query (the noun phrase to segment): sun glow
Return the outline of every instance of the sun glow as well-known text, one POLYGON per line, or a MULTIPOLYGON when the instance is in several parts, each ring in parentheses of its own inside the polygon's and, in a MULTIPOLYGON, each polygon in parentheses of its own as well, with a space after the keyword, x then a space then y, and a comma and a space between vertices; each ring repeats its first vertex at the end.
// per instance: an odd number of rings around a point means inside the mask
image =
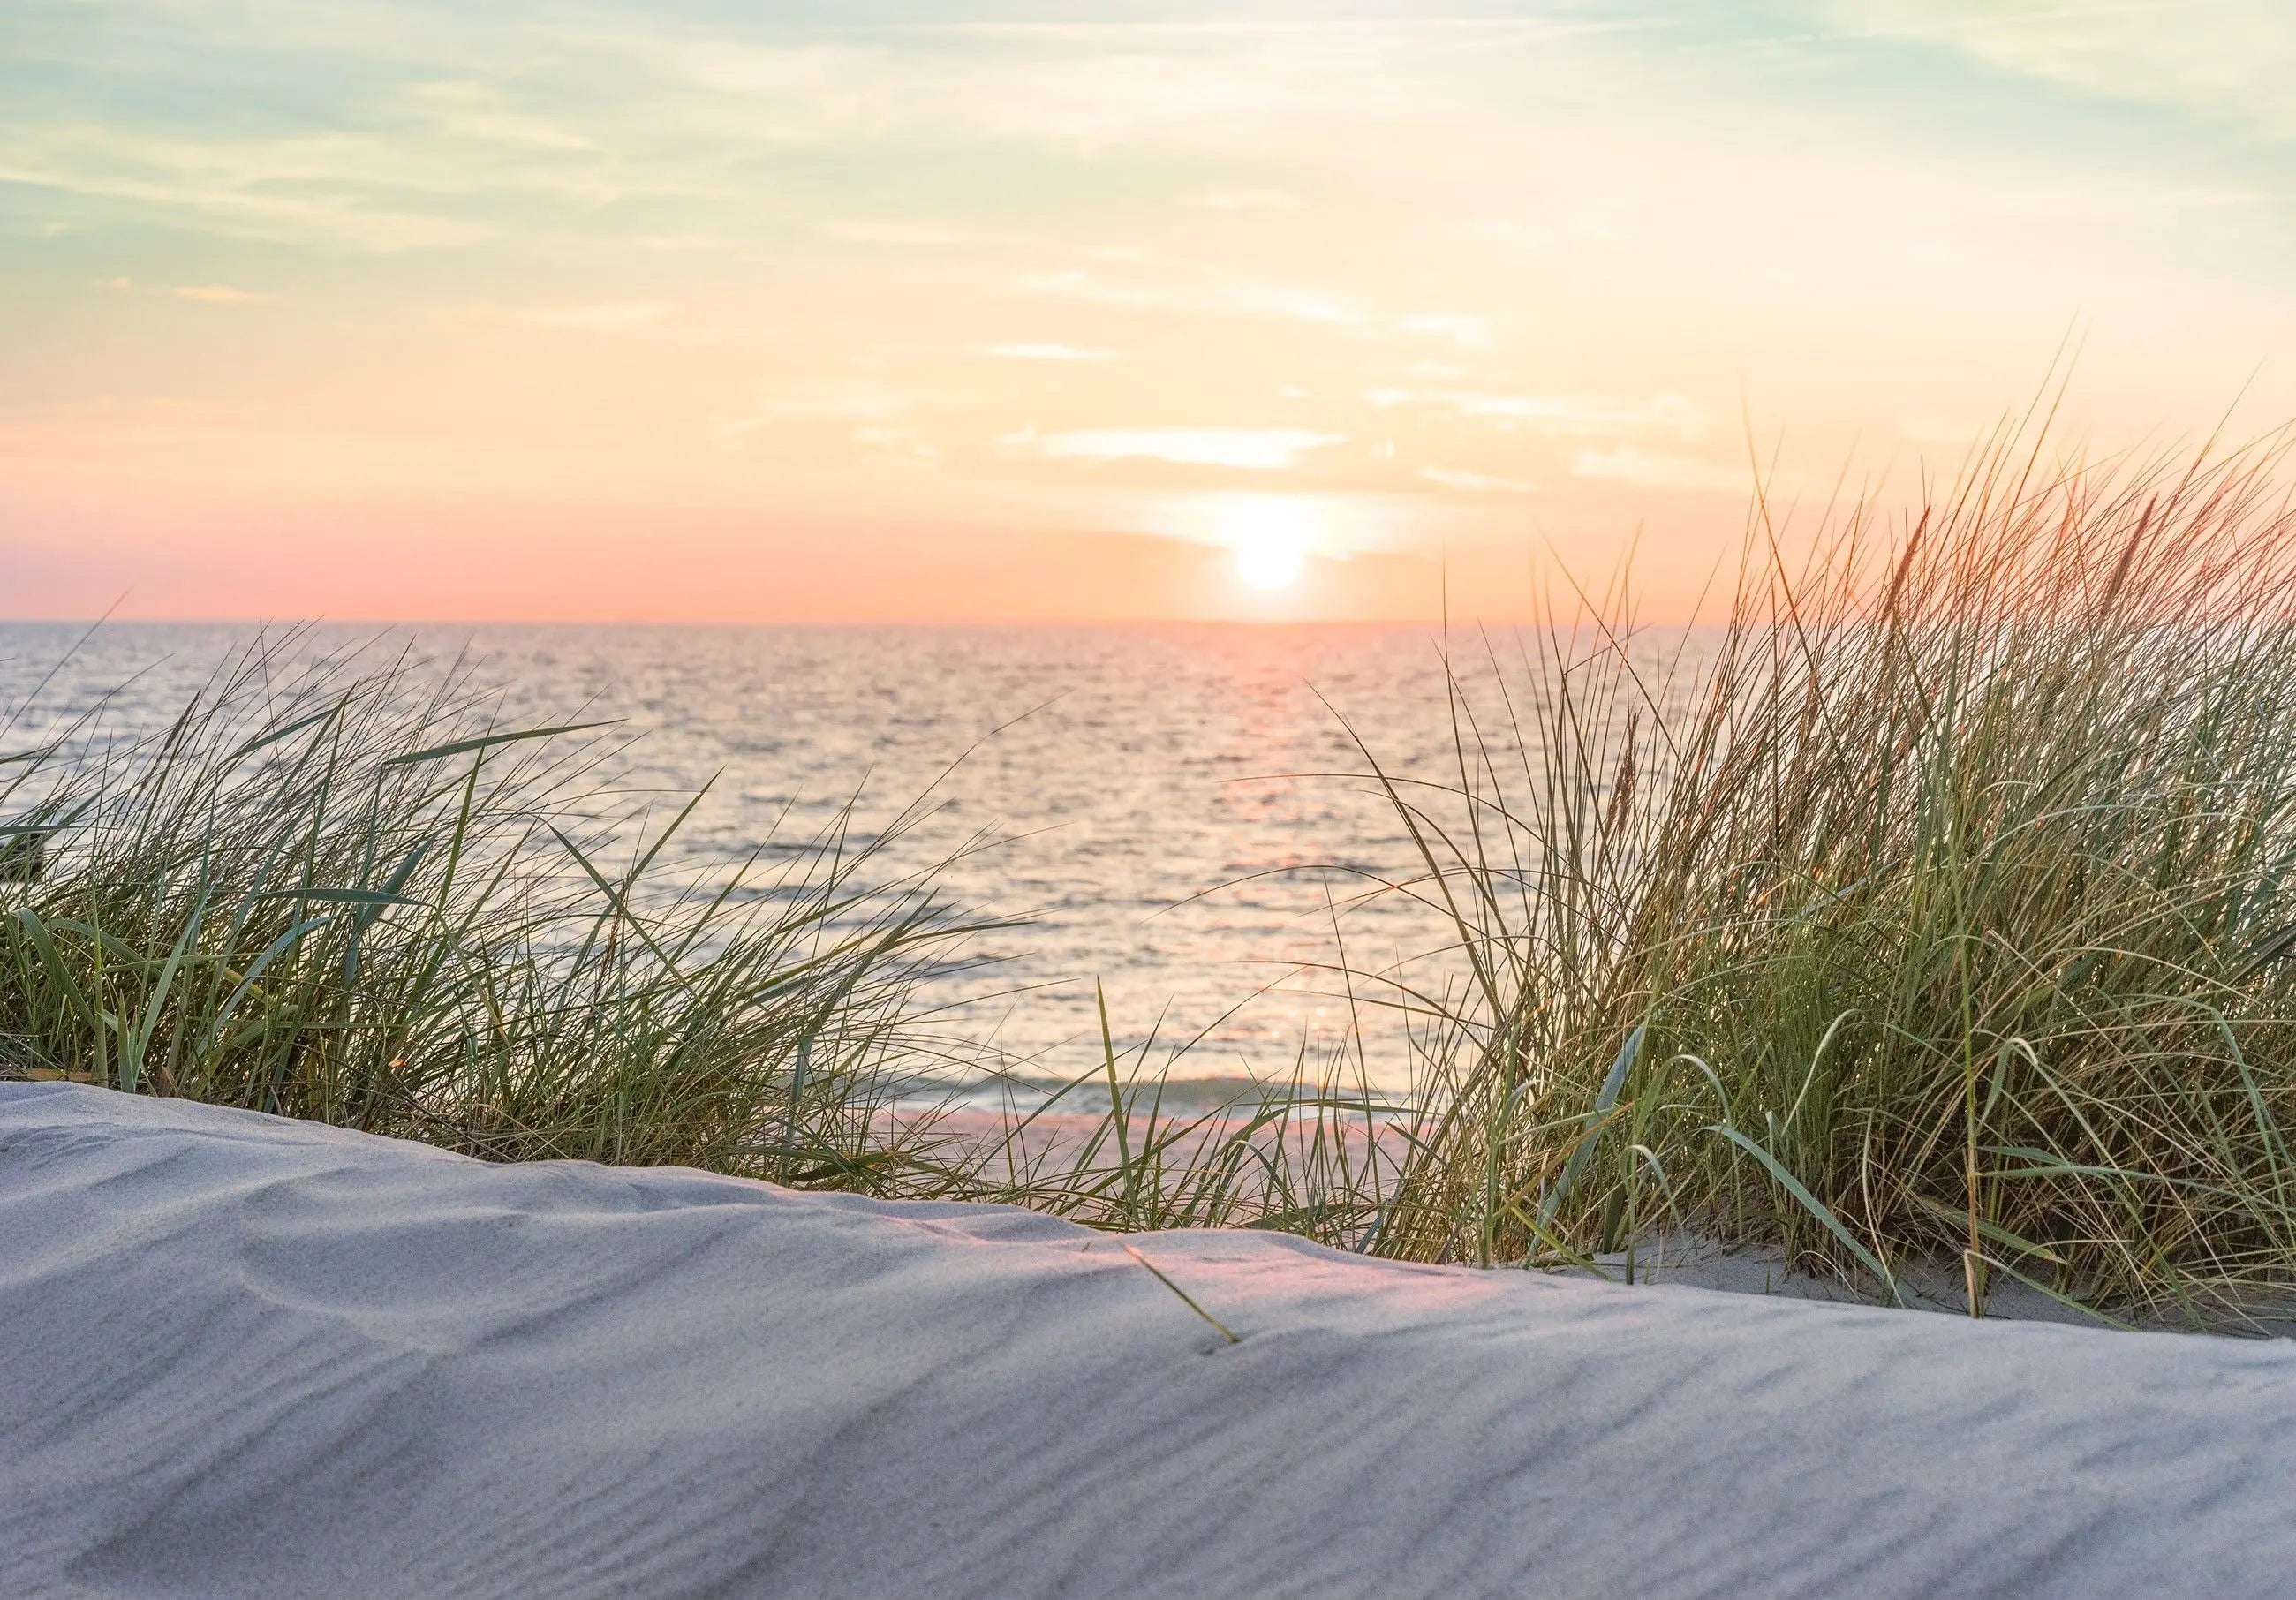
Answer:
POLYGON ((1235 550, 1237 574, 1245 585, 1265 592, 1287 588, 1299 577, 1318 527, 1315 509, 1304 501, 1278 497, 1266 497, 1234 504, 1223 517, 1225 535, 1235 550))

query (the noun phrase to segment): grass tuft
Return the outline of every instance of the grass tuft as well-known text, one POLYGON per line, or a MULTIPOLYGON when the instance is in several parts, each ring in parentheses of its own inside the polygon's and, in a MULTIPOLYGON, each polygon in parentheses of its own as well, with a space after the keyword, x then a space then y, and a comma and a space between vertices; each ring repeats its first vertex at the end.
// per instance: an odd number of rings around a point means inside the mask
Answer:
POLYGON ((1421 874, 1390 886, 1445 911, 1464 984, 1447 992, 1390 977, 1398 1003, 1436 1023, 1447 1044, 1425 1062, 1433 1123, 1390 1203, 1382 1251, 1423 1259, 1571 1260, 1620 1249, 1652 1226, 1784 1248, 1798 1260, 1897 1292, 1895 1262, 1952 1260, 1978 1315, 1995 1268, 2082 1302, 2215 1314, 2296 1282, 2296 1192, 2287 1131, 2296 1104, 2296 523, 2276 480, 2284 441, 2189 463, 2040 465, 2009 431, 1895 528, 1855 506, 1797 546, 1758 504, 1728 622, 1656 645, 1613 604, 1485 652, 1501 688, 1463 708, 1456 782, 1423 787, 1381 778, 1421 848, 1421 874))
POLYGON ((662 877, 665 855, 700 796, 660 825, 608 780, 625 743, 604 723, 507 727, 467 668, 358 651, 323 652, 298 633, 260 638, 226 661, 168 727, 146 737, 114 737, 100 708, 0 764, 0 817, 43 847, 37 870, 0 874, 0 1071, 209 1101, 412 1137, 494 1160, 556 1157, 664 1163, 887 1193, 914 1154, 887 1112, 898 1077, 938 1047, 912 1014, 914 982, 930 964, 960 960, 979 923, 942 903, 929 884, 879 872, 884 841, 849 850, 841 824, 765 871, 762 850, 704 893, 662 877))

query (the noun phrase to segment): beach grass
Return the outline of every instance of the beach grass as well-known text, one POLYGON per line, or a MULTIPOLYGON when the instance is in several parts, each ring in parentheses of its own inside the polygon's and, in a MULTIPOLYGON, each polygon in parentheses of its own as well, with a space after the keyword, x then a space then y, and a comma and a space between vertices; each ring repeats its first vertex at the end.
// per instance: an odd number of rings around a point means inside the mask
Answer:
POLYGON ((1722 623, 1687 633, 1636 629, 1626 593, 1577 598, 1555 626, 1454 638, 1449 775, 1364 770, 1417 841, 1416 869, 1364 888, 1432 907, 1451 937, 1405 968, 1331 967, 1349 1005, 1401 1009, 1412 1059, 1370 1063, 1360 1041, 1239 1100, 1178 1109, 1163 1087, 1189 1049, 1119 1048, 1103 1010, 1102 1063, 1068 1095, 955 1116, 918 1099, 922 1071, 959 1064, 918 989, 994 925, 884 863, 917 806, 858 849, 840 824, 709 882, 663 872, 693 796, 658 821, 611 784, 623 733, 589 719, 513 726, 467 671, 271 636, 236 655, 164 733, 114 742, 96 715, 0 749, 0 1071, 217 1101, 422 1139, 487 1158, 667 1162, 881 1194, 1010 1201, 1120 1231, 1248 1225, 1406 1260, 1588 1268, 1671 1235, 1766 1248, 1894 1300, 1911 1268, 1954 1270, 1972 1313, 2006 1280, 2079 1305, 2220 1319, 2296 1287, 2296 517, 2279 486, 2283 441, 2172 459, 2052 458, 2012 426, 1897 519, 1855 501, 1802 524, 1758 500, 1722 623))
POLYGON ((880 1187, 906 1149, 884 1115, 890 1078, 938 1047, 908 1005, 919 970, 958 960, 977 926, 922 882, 876 870, 908 816, 857 849, 839 822, 783 851, 760 850, 710 886, 662 882, 659 868, 700 795, 668 807, 612 782, 625 740, 610 722, 510 726, 467 665, 362 649, 328 651, 294 632, 259 638, 227 660, 170 726, 154 735, 112 737, 100 706, 11 745, 0 787, 11 841, 41 861, 0 891, 0 1071, 225 1104, 415 1138, 494 1160, 562 1157, 698 1166, 790 1181, 880 1187))
POLYGON ((1456 699, 1460 761, 1447 784, 1386 785, 1420 845, 1422 873, 1392 887, 1439 906, 1456 932, 1456 986, 1438 991, 1398 977, 1392 999, 1435 1022, 1447 1045, 1425 1061, 1423 1151, 1390 1196, 1382 1251, 1422 1259, 1571 1262, 1624 1249, 1653 1227, 1770 1247, 1895 1297, 1906 1263, 1956 1263, 1972 1313, 2005 1276, 2073 1301, 2211 1317, 2285 1290, 2296 1274, 2296 520, 2278 483, 2282 441, 2198 459, 2049 463, 2010 428, 1895 527, 1855 505, 1800 537, 1759 504, 1726 626, 1655 655, 1614 603, 1590 605, 1577 624, 1486 643, 1503 692, 1456 699))

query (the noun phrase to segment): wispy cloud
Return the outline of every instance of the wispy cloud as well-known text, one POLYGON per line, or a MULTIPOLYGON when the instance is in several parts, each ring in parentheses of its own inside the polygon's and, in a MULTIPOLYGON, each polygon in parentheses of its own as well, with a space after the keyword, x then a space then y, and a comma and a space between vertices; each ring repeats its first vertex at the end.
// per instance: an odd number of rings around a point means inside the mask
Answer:
POLYGON ((597 141, 546 118, 515 110, 499 90, 486 83, 453 79, 414 85, 406 94, 408 108, 441 132, 457 139, 492 144, 529 152, 585 153, 598 150, 597 141))
POLYGON ((452 164, 427 162, 375 137, 341 134, 230 141, 79 125, 29 135, 0 126, 0 182, 123 204, 203 222, 211 232, 273 241, 322 244, 382 253, 476 242, 488 236, 488 226, 469 218, 409 209, 404 196, 414 189, 440 189, 452 164))
POLYGON ((1286 190, 1270 188, 1230 187, 1208 190, 1188 196, 1185 203, 1200 209, 1232 212, 1268 211, 1294 211, 1303 209, 1305 202, 1297 195, 1286 190))
POLYGON ((602 332, 628 331, 658 323, 675 310, 673 303, 659 301, 610 301, 562 307, 524 308, 510 313, 513 319, 543 327, 602 332))
POLYGON ((1822 0, 1820 14, 1842 33, 1946 47, 2000 71, 2131 104, 2166 106, 2210 118, 2242 121, 2275 136, 2296 136, 2296 107, 2286 88, 2296 70, 2296 33, 2289 29, 2284 0, 2177 0, 2173 4, 2065 4, 2005 5, 1988 0, 1822 0))
POLYGON ((1706 429, 1704 413, 1694 402, 1677 393, 1661 393, 1637 399, 1590 394, 1543 394, 1451 390, 1423 390, 1387 386, 1365 390, 1363 398, 1380 410, 1411 406, 1441 407, 1460 417, 1494 420, 1505 427, 1521 429, 1553 438, 1604 439, 1660 434, 1688 441, 1702 437, 1706 429))
POLYGON ((981 29, 957 40, 941 31, 933 50, 904 49, 897 37, 796 43, 745 42, 720 36, 672 47, 672 58, 690 85, 721 101, 748 105, 755 132, 780 142, 816 144, 865 138, 890 141, 924 130, 946 139, 1043 142, 1092 151, 1147 144, 1222 147, 1242 139, 1269 144, 1294 137, 1331 111, 1399 103, 1424 90, 1402 86, 1398 68, 1413 36, 1408 28, 1380 30, 1385 51, 1366 51, 1361 36, 1277 29, 1283 48, 1239 48, 1233 29, 1129 29, 1095 24, 1075 29, 981 29), (1046 46, 1063 46, 1056 70, 1046 68, 1046 46))
POLYGON ((1528 494, 1536 492, 1537 486, 1527 480, 1467 471, 1429 465, 1421 467, 1418 475, 1422 479, 1460 492, 1474 494, 1528 494))
MULTIPOLYGON (((277 299, 275 295, 243 290, 222 283, 177 285, 166 289, 148 289, 141 292, 161 293, 196 302, 218 305, 235 305, 272 302, 277 299)), ((91 280, 94 286, 119 293, 138 293, 134 279, 127 275, 91 280)))
POLYGON ((1559 437, 1599 437, 1657 431, 1686 439, 1702 437, 1705 427, 1703 412, 1695 403, 1678 394, 1664 393, 1636 400, 1584 395, 1542 395, 1464 393, 1441 397, 1465 416, 1499 418, 1559 437))
POLYGON ((1346 435, 1292 429, 1144 428, 1140 429, 1094 429, 1041 433, 1029 428, 1004 437, 999 442, 1008 449, 1045 458, 1103 463, 1131 458, 1154 459, 1168 463, 1256 470, 1279 470, 1295 466, 1305 453, 1345 442, 1346 435))
POLYGON ((1007 343, 980 347, 983 354, 999 358, 1053 362, 1082 362, 1111 359, 1115 352, 1101 349, 1082 348, 1061 343, 1007 343))
POLYGON ((823 230, 827 235, 845 242, 907 248, 953 248, 980 242, 980 234, 943 225, 897 220, 845 220, 830 223, 823 230))
POLYGON ((277 297, 270 294, 250 291, 219 283, 196 285, 176 286, 171 292, 179 298, 210 304, 244 304, 274 301, 277 297))
POLYGON ((1119 307, 1224 315, 1268 316, 1329 325, 1353 325, 1366 320, 1361 303, 1322 291, 1233 277, 1215 273, 1199 273, 1181 279, 1160 281, 1143 277, 1115 277, 1077 268, 1024 276, 1020 286, 1028 292, 1119 307))
POLYGON ((943 453, 914 428, 899 425, 869 424, 854 429, 849 436, 853 442, 871 449, 888 452, 914 462, 938 463, 943 453))
POLYGON ((1580 449, 1571 457, 1571 475, 1581 479, 1619 480, 1648 488, 1750 494, 1755 483, 1751 470, 1683 455, 1652 451, 1628 447, 1580 449))
POLYGON ((898 421, 918 409, 922 396, 867 381, 831 381, 783 386, 768 386, 749 410, 737 414, 722 414, 709 419, 706 434, 720 449, 739 450, 749 437, 779 426, 817 427, 826 424, 859 424, 849 435, 857 442, 882 447, 914 437, 904 427, 896 434, 898 421))
POLYGON ((1401 317, 1398 326, 1406 332, 1441 338, 1465 349, 1486 350, 1492 347, 1492 324, 1488 317, 1464 313, 1446 312, 1414 314, 1401 317))

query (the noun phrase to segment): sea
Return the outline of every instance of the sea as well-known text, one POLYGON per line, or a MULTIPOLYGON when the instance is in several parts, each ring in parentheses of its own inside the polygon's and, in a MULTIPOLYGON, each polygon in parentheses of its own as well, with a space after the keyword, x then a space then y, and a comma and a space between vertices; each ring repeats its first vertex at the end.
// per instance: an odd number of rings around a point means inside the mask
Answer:
MULTIPOLYGON (((876 868, 895 874, 931 864, 949 902, 1013 924, 978 937, 970 960, 932 981, 935 1025, 998 1071, 1054 1080, 1089 1073, 1102 1059, 1101 999, 1115 1044, 1184 1079, 1284 1079, 1341 1061, 1384 1088, 1405 1088, 1415 1069, 1406 994, 1457 983, 1447 923, 1424 893, 1383 889, 1423 875, 1417 848, 1378 771, 1422 799, 1456 781, 1456 731, 1446 668, 1507 649, 1484 635, 1467 646, 1429 626, 700 627, 429 624, 317 629, 309 645, 411 646, 433 662, 464 657, 504 695, 505 718, 541 723, 614 718, 637 734, 618 781, 672 800, 709 784, 681 840, 685 871, 726 873, 750 852, 813 837, 850 807, 849 847, 922 810, 876 868)), ((247 625, 0 623, 0 706, 19 710, 11 748, 102 702, 113 733, 159 728, 255 630, 247 625)))

